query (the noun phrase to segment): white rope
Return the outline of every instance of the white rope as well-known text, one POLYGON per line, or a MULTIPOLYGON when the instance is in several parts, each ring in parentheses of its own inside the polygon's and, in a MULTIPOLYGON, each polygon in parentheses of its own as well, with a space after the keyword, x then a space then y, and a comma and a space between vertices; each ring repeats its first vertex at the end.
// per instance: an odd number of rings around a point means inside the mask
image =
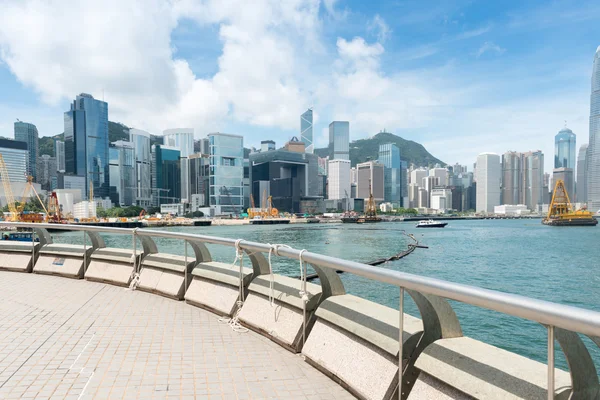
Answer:
POLYGON ((290 246, 283 244, 268 244, 269 248, 270 247, 268 255, 268 260, 270 285, 269 296, 269 302, 272 308, 274 305, 274 276, 272 266, 271 257, 273 253, 279 256, 278 251, 280 247, 291 248, 290 246))
POLYGON ((303 259, 303 254, 307 249, 300 250, 299 258, 300 264, 301 288, 299 294, 302 300, 303 316, 303 320, 302 343, 303 347, 304 347, 306 336, 306 307, 309 300, 307 289, 307 271, 306 264, 303 259))
POLYGON ((133 272, 131 281, 129 286, 129 290, 134 291, 136 290, 140 283, 140 274, 136 272, 133 272))
POLYGON ((218 320, 221 322, 227 323, 233 331, 240 333, 244 333, 248 332, 248 329, 242 326, 239 322, 239 315, 241 311, 243 304, 243 294, 244 290, 243 283, 243 251, 240 246, 242 239, 237 239, 235 245, 236 255, 231 267, 234 267, 239 260, 239 272, 238 299, 236 302, 236 309, 234 313, 232 318, 224 317, 220 317, 218 320))

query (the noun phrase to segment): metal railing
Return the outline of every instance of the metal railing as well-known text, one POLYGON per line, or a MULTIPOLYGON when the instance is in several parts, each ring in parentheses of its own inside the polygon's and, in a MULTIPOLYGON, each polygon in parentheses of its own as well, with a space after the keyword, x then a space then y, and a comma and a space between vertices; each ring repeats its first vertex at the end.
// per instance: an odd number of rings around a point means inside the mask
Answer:
MULTIPOLYGON (((397 286, 400 292, 399 307, 399 399, 402 395, 402 365, 403 343, 402 337, 404 317, 404 291, 409 290, 440 297, 491 310, 505 314, 537 322, 547 327, 548 391, 548 399, 554 399, 555 388, 554 351, 555 328, 576 332, 593 337, 600 337, 600 312, 575 307, 477 287, 386 269, 315 253, 286 247, 278 247, 276 255, 296 260, 302 257, 303 261, 318 266, 346 272, 367 278, 379 282, 397 286)), ((122 228, 76 225, 0 222, 0 226, 8 226, 24 228, 40 228, 56 230, 85 231, 103 233, 132 235, 135 249, 136 236, 159 237, 234 247, 238 245, 242 250, 267 253, 274 250, 271 245, 249 241, 194 234, 135 228, 122 228)))

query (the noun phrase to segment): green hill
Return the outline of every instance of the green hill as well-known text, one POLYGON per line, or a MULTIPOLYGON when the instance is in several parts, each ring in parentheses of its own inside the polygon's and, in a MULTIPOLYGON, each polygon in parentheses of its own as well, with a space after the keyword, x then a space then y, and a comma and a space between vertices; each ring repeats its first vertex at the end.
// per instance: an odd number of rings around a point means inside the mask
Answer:
MULTIPOLYGON (((370 138, 357 140, 350 143, 350 158, 352 166, 366 161, 378 159, 379 144, 394 143, 399 147, 402 160, 407 162, 409 166, 413 164, 416 166, 432 166, 437 163, 443 166, 447 165, 432 155, 420 144, 413 141, 407 140, 388 132, 381 132, 370 138)), ((328 148, 315 149, 315 153, 321 157, 326 157, 328 154, 328 148)))
MULTIPOLYGON (((120 140, 129 141, 129 127, 121 123, 109 121, 108 127, 109 133, 109 142, 111 143, 120 140)), ((40 155, 46 154, 54 157, 55 155, 54 139, 64 140, 64 132, 54 136, 47 136, 39 138, 39 149, 40 155)))

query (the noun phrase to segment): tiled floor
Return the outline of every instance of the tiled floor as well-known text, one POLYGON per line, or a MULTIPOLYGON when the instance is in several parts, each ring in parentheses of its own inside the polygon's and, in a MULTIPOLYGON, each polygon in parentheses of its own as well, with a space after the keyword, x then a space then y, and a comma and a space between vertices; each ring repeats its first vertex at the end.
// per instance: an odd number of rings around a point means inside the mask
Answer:
POLYGON ((207 399, 347 399, 354 398, 333 381, 303 361, 301 357, 293 354, 254 332, 236 333, 211 313, 186 304, 151 294, 103 284, 57 277, 0 271, 0 399, 92 399, 152 399, 156 398, 207 399))

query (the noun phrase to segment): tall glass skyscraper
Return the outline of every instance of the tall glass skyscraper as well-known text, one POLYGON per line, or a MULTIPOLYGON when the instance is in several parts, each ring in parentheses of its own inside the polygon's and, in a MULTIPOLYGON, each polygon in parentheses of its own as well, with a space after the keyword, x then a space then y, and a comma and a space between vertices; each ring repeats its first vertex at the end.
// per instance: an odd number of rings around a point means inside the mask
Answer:
POLYGON ((594 57, 591 85, 590 113, 589 134, 589 141, 588 154, 589 158, 588 165, 588 210, 595 212, 600 209, 600 47, 599 45, 594 57))
POLYGON ((394 205, 401 206, 402 190, 402 166, 399 147, 392 143, 379 145, 378 161, 384 165, 384 201, 393 203, 394 205))
POLYGON ((301 141, 305 144, 305 153, 314 153, 313 134, 313 113, 312 109, 309 109, 301 115, 300 120, 301 141))
POLYGON ((181 164, 180 162, 181 174, 181 185, 180 183, 181 192, 180 197, 182 202, 190 202, 189 157, 190 155, 194 154, 194 132, 193 128, 183 128, 181 129, 169 129, 164 131, 164 138, 163 136, 164 145, 174 147, 180 149, 181 164))
POLYGON ((210 145, 209 193, 209 201, 210 207, 215 209, 215 214, 239 214, 242 212, 244 203, 244 162, 243 137, 238 135, 234 135, 222 133, 210 133, 208 137, 210 145))
POLYGON ((106 102, 94 99, 90 94, 80 93, 71 105, 71 110, 64 113, 65 164, 66 172, 72 174, 84 177, 86 184, 86 193, 82 194, 83 198, 87 198, 90 188, 90 181, 93 184, 94 198, 105 198, 109 196, 109 188, 110 184, 109 171, 108 111, 108 106, 106 102))
POLYGON ((152 166, 150 133, 142 130, 132 128, 130 131, 130 140, 133 144, 135 161, 135 204, 142 207, 147 207, 151 205, 152 195, 152 179, 151 172, 152 166))
POLYGON ((349 121, 332 121, 329 126, 329 156, 330 160, 337 159, 349 160, 349 121))
POLYGON ((587 190, 588 168, 588 159, 587 155, 588 151, 588 146, 589 145, 585 144, 580 147, 578 157, 577 163, 576 186, 576 202, 587 202, 587 190))
POLYGON ((119 141, 109 144, 109 175, 111 188, 114 187, 114 196, 111 192, 111 201, 115 204, 122 206, 129 206, 135 204, 135 167, 134 146, 132 142, 119 141))
POLYGON ((26 142, 28 151, 27 169, 27 173, 32 176, 35 182, 37 182, 37 165, 39 157, 39 140, 37 127, 33 124, 19 121, 14 123, 14 136, 16 141, 26 142))
POLYGON ((566 128, 561 129, 555 137, 555 159, 554 168, 570 168, 574 170, 576 165, 576 136, 570 129, 566 128))

